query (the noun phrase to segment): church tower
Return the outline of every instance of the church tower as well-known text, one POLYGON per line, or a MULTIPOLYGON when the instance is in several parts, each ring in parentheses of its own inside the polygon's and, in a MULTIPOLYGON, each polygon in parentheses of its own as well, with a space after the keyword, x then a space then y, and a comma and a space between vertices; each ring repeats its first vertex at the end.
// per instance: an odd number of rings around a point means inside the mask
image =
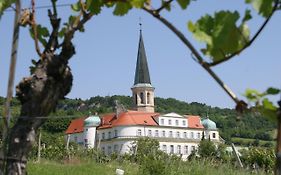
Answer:
POLYGON ((146 55, 142 36, 142 32, 140 29, 140 34, 137 59, 135 74, 134 84, 132 88, 131 87, 133 99, 134 109, 138 111, 150 112, 154 112, 154 89, 155 89, 151 84, 149 72, 146 55))

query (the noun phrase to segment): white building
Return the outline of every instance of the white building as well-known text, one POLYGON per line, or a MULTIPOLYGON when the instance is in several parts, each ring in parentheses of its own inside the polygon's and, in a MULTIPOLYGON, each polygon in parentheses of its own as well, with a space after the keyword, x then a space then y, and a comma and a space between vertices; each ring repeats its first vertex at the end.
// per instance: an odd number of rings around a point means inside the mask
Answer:
POLYGON ((159 140, 160 145, 160 149, 168 153, 181 155, 184 160, 193 150, 197 149, 199 143, 203 136, 211 141, 218 142, 220 141, 219 133, 214 122, 207 118, 201 122, 200 116, 185 115, 183 116, 172 112, 164 115, 154 112, 154 88, 151 84, 145 51, 141 32, 140 36, 138 52, 134 84, 131 89, 132 93, 134 110, 127 110, 117 107, 116 113, 113 113, 101 116, 92 116, 85 118, 74 119, 69 126, 66 132, 70 137, 70 141, 73 141, 90 148, 97 147, 102 150, 105 154, 110 154, 114 152, 122 154, 129 153, 133 143, 137 138, 145 136, 159 140))

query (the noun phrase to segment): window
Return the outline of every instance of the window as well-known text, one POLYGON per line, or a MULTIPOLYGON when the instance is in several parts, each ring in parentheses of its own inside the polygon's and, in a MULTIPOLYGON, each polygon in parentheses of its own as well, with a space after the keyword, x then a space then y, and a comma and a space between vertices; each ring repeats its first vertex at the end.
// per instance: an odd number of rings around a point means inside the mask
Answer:
POLYGON ((162 132, 162 137, 166 137, 166 134, 164 129, 162 132))
POLYGON ((108 154, 111 154, 112 152, 111 146, 108 146, 108 154))
POLYGON ((192 146, 191 149, 191 151, 195 151, 195 146, 192 146))
POLYGON ((114 145, 114 152, 117 153, 118 151, 118 145, 114 145))
POLYGON ((102 139, 105 139, 105 133, 102 133, 102 139))
POLYGON ((167 153, 165 152, 167 152, 167 147, 168 146, 164 145, 162 147, 163 152, 167 153))
POLYGON ((118 135, 118 131, 116 130, 114 130, 114 137, 117 137, 118 135))
POLYGON ((88 139, 84 139, 85 144, 87 144, 88 143, 88 139))
POLYGON ((186 121, 184 119, 182 122, 183 127, 184 126, 186 126, 186 121))
POLYGON ((172 122, 169 118, 168 123, 170 125, 172 125, 172 122))
POLYGON ((179 121, 177 119, 175 122, 176 126, 180 125, 179 124, 179 121))
POLYGON ((111 132, 108 132, 108 139, 111 139, 111 132))
POLYGON ((194 139, 194 134, 195 133, 191 132, 191 138, 194 139))
POLYGON ((105 154, 105 147, 102 147, 102 153, 105 154))
POLYGON ((142 91, 140 94, 141 102, 141 104, 144 104, 144 95, 142 91))
POLYGON ((173 154, 174 152, 174 145, 170 145, 170 154, 173 154))
POLYGON ((152 131, 150 130, 148 130, 148 136, 151 137, 152 135, 152 131))
POLYGON ((78 137, 76 135, 74 138, 75 143, 76 142, 78 141, 78 137))
POLYGON ((177 154, 181 154, 181 145, 178 145, 177 148, 177 154))
POLYGON ((183 135, 184 138, 187 138, 187 132, 184 132, 183 135))
POLYGON ((200 139, 200 133, 198 131, 197 136, 197 138, 200 139))
POLYGON ((177 131, 177 138, 180 138, 180 133, 181 132, 177 131))
POLYGON ((137 136, 142 136, 142 133, 141 129, 138 129, 137 132, 137 136))
POLYGON ((169 131, 169 137, 173 137, 173 132, 171 131, 169 131))
POLYGON ((161 125, 164 125, 164 119, 161 119, 161 123, 160 121, 161 125))
POLYGON ((188 154, 188 146, 186 144, 184 147, 184 154, 188 154))
POLYGON ((215 138, 216 138, 216 133, 212 133, 212 137, 215 138))
POLYGON ((150 93, 147 93, 147 104, 150 104, 150 93))
POLYGON ((155 130, 155 137, 159 137, 159 131, 157 130, 155 130))
POLYGON ((137 106, 138 102, 138 97, 136 93, 135 95, 135 103, 137 106))

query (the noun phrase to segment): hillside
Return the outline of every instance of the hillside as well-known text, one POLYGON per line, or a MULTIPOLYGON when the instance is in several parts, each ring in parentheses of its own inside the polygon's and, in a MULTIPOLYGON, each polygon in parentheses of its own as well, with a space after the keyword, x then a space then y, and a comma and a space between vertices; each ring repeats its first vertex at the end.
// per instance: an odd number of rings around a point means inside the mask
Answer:
MULTIPOLYGON (((274 129, 276 128, 275 124, 265 118, 257 113, 252 112, 248 112, 244 114, 238 114, 235 110, 226 108, 222 109, 217 107, 213 107, 203 104, 195 102, 189 103, 170 98, 166 99, 157 97, 155 98, 156 110, 157 112, 162 113, 175 112, 181 114, 188 114, 199 115, 203 118, 208 114, 209 118, 217 123, 217 127, 219 128, 221 136, 228 142, 232 141, 237 144, 250 145, 254 145, 259 143, 257 140, 270 141, 274 140, 274 129)), ((92 97, 86 100, 78 99, 66 99, 62 101, 57 105, 57 110, 50 116, 68 116, 67 118, 55 119, 48 119, 46 123, 43 126, 43 130, 49 133, 59 133, 65 131, 67 127, 72 119, 87 115, 91 112, 92 114, 96 113, 101 114, 112 112, 114 111, 115 101, 116 99, 128 109, 131 109, 131 97, 127 96, 120 96, 117 95, 113 96, 108 96, 104 97, 98 96, 92 97)), ((12 116, 19 116, 20 103, 15 99, 12 100, 12 116)), ((3 114, 4 97, 0 97, 0 112, 3 114)), ((264 146, 272 146, 271 142, 262 142, 264 146)))

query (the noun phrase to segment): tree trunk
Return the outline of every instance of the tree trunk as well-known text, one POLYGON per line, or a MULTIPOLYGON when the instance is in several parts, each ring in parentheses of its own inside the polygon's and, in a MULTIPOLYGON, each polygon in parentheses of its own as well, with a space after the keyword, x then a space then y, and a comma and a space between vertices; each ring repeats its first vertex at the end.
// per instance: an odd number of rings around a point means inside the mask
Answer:
POLYGON ((37 63, 33 74, 29 77, 23 79, 17 87, 17 96, 22 105, 21 110, 21 115, 9 134, 8 143, 8 150, 6 168, 6 174, 11 175, 26 175, 26 165, 27 155, 31 149, 35 141, 36 133, 37 129, 43 124, 46 119, 46 116, 55 109, 58 100, 63 99, 66 94, 70 91, 72 84, 72 75, 70 69, 67 65, 69 60, 75 52, 72 43, 68 43, 67 46, 63 48, 61 54, 57 55, 53 53, 45 52, 37 63))

